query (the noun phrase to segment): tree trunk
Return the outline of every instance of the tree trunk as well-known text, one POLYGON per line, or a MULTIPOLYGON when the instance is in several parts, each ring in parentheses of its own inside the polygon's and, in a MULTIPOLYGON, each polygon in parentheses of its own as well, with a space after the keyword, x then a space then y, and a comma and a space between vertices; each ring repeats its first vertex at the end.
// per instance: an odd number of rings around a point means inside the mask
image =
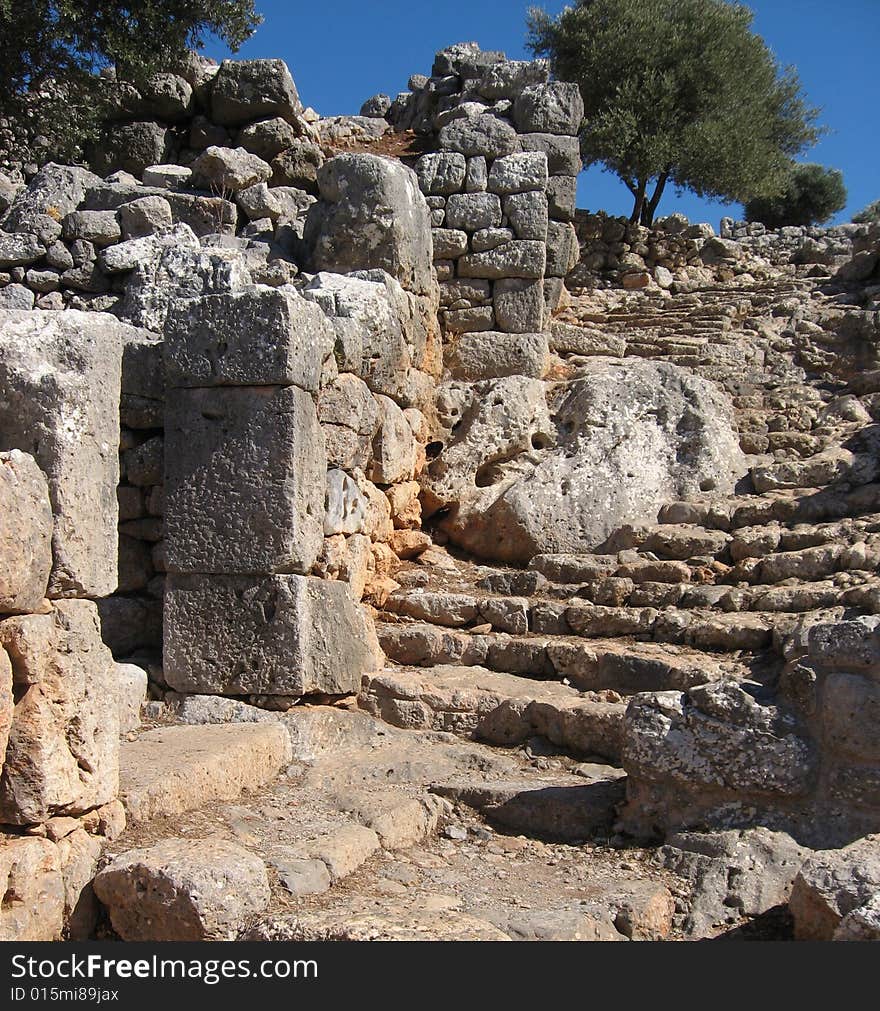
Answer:
POLYGON ((639 181, 637 190, 635 192, 635 203, 633 211, 630 218, 630 223, 635 223, 639 222, 642 216, 645 202, 647 183, 646 178, 639 181))
POLYGON ((640 217, 640 223, 644 226, 649 228, 653 225, 654 217, 669 178, 670 170, 666 169, 658 178, 654 193, 649 201, 643 205, 640 217))

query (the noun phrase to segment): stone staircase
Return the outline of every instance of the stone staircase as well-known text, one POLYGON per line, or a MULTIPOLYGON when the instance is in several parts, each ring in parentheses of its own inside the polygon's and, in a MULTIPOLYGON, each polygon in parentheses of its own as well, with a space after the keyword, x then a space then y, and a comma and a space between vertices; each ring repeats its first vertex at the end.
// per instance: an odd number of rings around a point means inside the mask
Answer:
POLYGON ((515 745, 537 735, 577 757, 617 763, 627 698, 639 692, 682 691, 720 679, 746 685, 753 697, 772 699, 785 658, 785 644, 814 624, 880 612, 880 428, 872 422, 876 407, 863 381, 856 396, 839 374, 818 373, 800 364, 799 352, 832 299, 807 279, 781 276, 775 280, 714 287, 678 296, 600 292, 580 293, 555 325, 555 351, 563 368, 584 354, 575 329, 595 337, 591 353, 658 358, 689 368, 723 386, 733 397, 742 445, 753 463, 733 495, 667 503, 654 523, 621 527, 593 554, 537 556, 521 569, 488 565, 435 546, 395 575, 400 588, 390 594, 376 618, 380 642, 390 663, 384 672, 366 680, 359 700, 362 708, 396 726, 442 730, 500 745, 515 745))
POLYGON ((639 802, 623 767, 628 706, 639 692, 692 692, 707 712, 718 703, 712 689, 742 685, 772 721, 786 662, 814 624, 880 613, 880 478, 876 390, 866 373, 848 386, 844 363, 817 372, 813 328, 830 299, 802 279, 781 279, 677 295, 583 293, 555 326, 559 378, 586 353, 665 359, 715 380, 733 396, 741 443, 752 464, 733 493, 664 504, 653 523, 622 526, 591 554, 538 554, 523 568, 483 563, 445 545, 442 533, 394 572, 395 587, 374 615, 387 666, 365 677, 357 700, 332 707, 304 703, 284 713, 261 710, 230 699, 171 695, 156 709, 160 725, 127 744, 127 791, 152 817, 134 822, 115 848, 156 843, 172 822, 182 851, 210 839, 260 854, 267 864, 270 897, 258 916, 240 918, 237 936, 252 939, 519 939, 612 940, 709 936, 751 920, 771 938, 791 936, 784 916, 760 926, 766 909, 784 907, 795 869, 809 854, 786 835, 765 829, 671 836, 659 851, 626 834, 626 804, 639 802), (238 730, 197 725, 228 722, 265 742, 275 781, 241 784, 225 770, 234 759, 238 730), (149 760, 149 748, 166 742, 174 734, 191 757, 174 762, 195 772, 175 779, 149 760), (214 800, 185 803, 178 798, 194 790, 214 800), (749 890, 758 879, 770 890, 756 899, 749 890))

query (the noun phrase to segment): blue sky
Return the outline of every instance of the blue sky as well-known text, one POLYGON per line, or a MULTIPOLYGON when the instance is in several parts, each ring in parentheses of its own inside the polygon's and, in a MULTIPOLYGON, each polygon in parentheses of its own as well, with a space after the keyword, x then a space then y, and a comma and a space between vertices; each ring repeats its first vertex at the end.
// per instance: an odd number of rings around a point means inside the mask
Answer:
MULTIPOLYGON (((411 73, 430 73, 434 52, 454 42, 475 40, 485 49, 502 49, 512 58, 525 58, 526 12, 532 3, 515 0, 384 0, 380 3, 331 0, 317 4, 292 0, 255 0, 265 23, 239 53, 239 58, 281 57, 289 64, 303 101, 323 115, 356 114, 364 100, 379 91, 393 95, 405 89, 411 73)), ((849 204, 835 221, 848 221, 853 213, 880 196, 880 133, 876 114, 878 49, 880 45, 880 0, 752 0, 748 4, 755 12, 755 26, 782 63, 796 65, 809 102, 822 108, 822 121, 831 131, 804 159, 842 169, 849 192, 849 204)), ((633 198, 614 176, 594 167, 580 175, 578 207, 629 214, 633 198)), ((739 215, 740 208, 702 200, 689 193, 666 192, 659 213, 683 212, 692 220, 718 221, 723 214, 739 215)), ((205 53, 219 59, 229 55, 221 45, 208 45, 205 53)), ((549 1, 539 5, 556 15, 566 4, 549 1)))

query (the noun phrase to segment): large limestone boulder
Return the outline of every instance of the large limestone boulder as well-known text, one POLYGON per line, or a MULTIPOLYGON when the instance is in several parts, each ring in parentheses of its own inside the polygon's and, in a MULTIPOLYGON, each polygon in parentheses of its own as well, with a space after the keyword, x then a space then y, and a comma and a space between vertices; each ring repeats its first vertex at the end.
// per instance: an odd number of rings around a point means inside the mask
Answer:
POLYGON ((50 613, 13 617, 0 622, 0 644, 12 660, 17 697, 0 786, 0 822, 17 825, 40 823, 56 815, 78 815, 114 800, 118 789, 119 718, 116 674, 111 654, 101 641, 97 610, 93 602, 82 600, 58 601, 50 613))
POLYGON ((373 626, 355 602, 346 583, 295 575, 256 576, 202 575, 170 575, 165 596, 165 630, 164 675, 169 686, 180 692, 203 692, 233 695, 265 694, 297 697, 317 693, 337 695, 358 692, 362 675, 383 665, 373 626))
POLYGON ((539 553, 588 552, 600 546, 614 529, 625 523, 653 521, 662 503, 706 492, 729 493, 746 467, 733 427, 731 403, 713 384, 673 365, 648 362, 615 362, 598 359, 571 381, 554 385, 518 375, 472 385, 449 384, 440 390, 437 411, 448 430, 443 451, 422 480, 427 513, 448 511, 441 525, 453 542, 484 558, 523 563, 539 553))
POLYGON ((32 457, 18 450, 0 453, 0 514, 4 518, 0 530, 0 613, 27 613, 37 610, 45 595, 52 562, 52 511, 46 478, 32 457))
POLYGON ((228 126, 238 125, 262 118, 277 116, 289 121, 294 120, 302 110, 296 87, 284 61, 277 59, 260 59, 244 61, 223 60, 213 82, 211 102, 212 119, 216 123, 228 126))
POLYGON ((655 830, 715 823, 726 808, 750 804, 763 813, 791 810, 805 804, 813 786, 817 767, 817 754, 801 723, 784 707, 758 700, 736 682, 722 680, 689 688, 687 692, 667 691, 637 694, 630 700, 625 717, 622 764, 628 775, 627 805, 622 814, 626 830, 638 835, 651 835, 655 830))
POLYGON ((31 180, 26 189, 18 195, 2 221, 3 229, 10 232, 25 230, 38 216, 46 215, 50 208, 58 220, 79 207, 90 187, 102 184, 100 177, 83 168, 49 163, 42 168, 31 180))
POLYGON ((58 848, 47 839, 12 836, 4 836, 0 841, 0 887, 3 891, 3 902, 0 908, 0 941, 51 941, 59 939, 64 925, 65 901, 65 889, 58 848))
POLYGON ((150 847, 121 854, 95 877, 94 887, 99 900, 107 907, 114 930, 126 941, 184 941, 233 940, 246 918, 263 911, 269 905, 270 893, 266 867, 262 860, 236 844, 219 839, 167 839, 150 847))
POLYGON ((205 296, 180 302, 166 321, 165 344, 168 384, 177 387, 294 385, 313 393, 318 390, 325 360, 333 351, 335 335, 332 325, 314 302, 303 298, 294 290, 257 286, 238 292, 205 296))
MULTIPOLYGON (((795 938, 802 940, 831 940, 845 918, 870 921, 869 911, 862 917, 851 915, 873 901, 876 908, 876 897, 880 892, 880 836, 872 835, 863 838, 840 850, 825 850, 817 852, 804 865, 795 880, 789 905, 794 921, 795 938)), ((848 923, 841 935, 847 937, 849 926, 856 928, 858 923, 848 923)))
POLYGON ((344 154, 330 160, 317 172, 321 200, 310 210, 306 230, 306 239, 311 249, 314 269, 342 273, 358 270, 379 268, 385 270, 407 290, 420 294, 429 294, 432 287, 432 250, 430 213, 414 172, 396 160, 369 154, 344 154))
POLYGON ((54 520, 52 546, 54 561, 48 587, 50 596, 105 596, 115 591, 117 580, 117 486, 119 478, 120 400, 123 339, 132 330, 105 313, 16 311, 0 313, 0 450, 18 449, 32 455, 47 477, 54 520))
POLYGON ((128 261, 135 268, 128 281, 120 313, 125 320, 152 331, 162 332, 172 303, 180 299, 195 298, 209 294, 219 294, 240 290, 251 283, 251 277, 241 250, 236 247, 201 249, 198 240, 188 227, 179 226, 167 235, 132 240, 119 246, 141 243, 150 244, 142 259, 140 249, 136 251, 137 264, 128 261))

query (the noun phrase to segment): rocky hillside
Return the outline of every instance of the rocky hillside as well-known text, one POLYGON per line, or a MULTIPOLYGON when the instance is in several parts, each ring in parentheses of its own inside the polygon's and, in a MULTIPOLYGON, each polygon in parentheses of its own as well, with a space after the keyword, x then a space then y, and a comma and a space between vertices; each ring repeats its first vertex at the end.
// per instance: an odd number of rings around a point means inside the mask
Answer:
POLYGON ((0 231, 0 863, 5 879, 2 939, 514 939, 880 939, 880 233, 866 226, 772 232, 724 220, 721 230, 668 217, 650 231, 574 208, 580 96, 547 70, 466 44, 438 52, 431 76, 415 75, 401 97, 374 96, 358 116, 324 119, 304 106, 282 61, 192 62, 137 92, 119 85, 117 113, 89 166, 9 166, 0 231))

